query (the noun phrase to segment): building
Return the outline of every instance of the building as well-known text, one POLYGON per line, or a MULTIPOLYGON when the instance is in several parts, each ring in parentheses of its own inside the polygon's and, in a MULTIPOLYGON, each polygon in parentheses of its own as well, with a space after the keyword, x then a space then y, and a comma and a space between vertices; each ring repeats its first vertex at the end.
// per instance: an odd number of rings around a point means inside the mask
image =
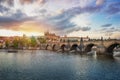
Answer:
POLYGON ((88 37, 69 37, 65 36, 60 38, 60 42, 69 42, 67 41, 72 42, 79 42, 81 38, 84 40, 82 41, 89 41, 90 38, 87 36, 88 37))
POLYGON ((6 41, 8 41, 10 46, 12 45, 14 40, 17 39, 15 40, 19 40, 21 38, 18 36, 8 37, 4 36, 0 36, 0 48, 5 48, 6 46, 6 41))
POLYGON ((48 43, 49 42, 58 42, 60 40, 60 36, 58 36, 54 33, 45 32, 45 34, 44 35, 48 43))
POLYGON ((5 47, 5 43, 8 38, 6 37, 0 37, 0 48, 1 48, 5 47))

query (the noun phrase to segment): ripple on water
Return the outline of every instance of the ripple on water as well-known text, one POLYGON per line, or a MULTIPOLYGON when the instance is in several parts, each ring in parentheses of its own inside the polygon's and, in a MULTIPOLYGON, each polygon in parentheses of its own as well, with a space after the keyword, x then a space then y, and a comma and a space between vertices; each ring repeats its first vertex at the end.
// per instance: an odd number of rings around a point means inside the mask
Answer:
POLYGON ((0 80, 120 80, 119 76, 120 74, 120 58, 108 58, 104 56, 92 57, 94 56, 85 56, 77 55, 69 54, 71 55, 62 54, 50 51, 38 50, 36 51, 21 51, 17 53, 7 53, 3 51, 0 52, 0 80))

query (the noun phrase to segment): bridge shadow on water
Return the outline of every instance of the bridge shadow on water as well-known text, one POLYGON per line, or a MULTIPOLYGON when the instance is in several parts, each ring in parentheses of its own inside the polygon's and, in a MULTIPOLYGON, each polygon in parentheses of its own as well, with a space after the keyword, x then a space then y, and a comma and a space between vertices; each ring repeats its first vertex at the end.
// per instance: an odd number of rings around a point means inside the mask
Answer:
POLYGON ((120 45, 119 43, 115 43, 111 45, 106 49, 107 54, 113 55, 113 52, 114 48, 118 46, 119 45, 120 45))

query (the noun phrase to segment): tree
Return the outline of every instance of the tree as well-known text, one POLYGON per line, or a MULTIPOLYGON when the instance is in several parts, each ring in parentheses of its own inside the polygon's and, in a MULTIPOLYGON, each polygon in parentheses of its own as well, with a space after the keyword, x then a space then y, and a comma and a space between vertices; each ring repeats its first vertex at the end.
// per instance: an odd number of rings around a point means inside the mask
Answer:
POLYGON ((36 41, 35 37, 32 36, 31 39, 31 46, 34 47, 37 45, 37 41, 36 41))
POLYGON ((25 47, 27 46, 27 39, 26 35, 23 35, 23 36, 20 41, 22 46, 25 47))
POLYGON ((39 37, 38 40, 41 44, 44 43, 46 43, 46 39, 44 38, 39 37))
POLYGON ((5 45, 7 49, 8 48, 10 44, 10 41, 8 39, 5 41, 5 45))
POLYGON ((29 47, 31 43, 31 39, 29 38, 25 35, 24 34, 22 38, 20 38, 19 43, 21 47, 29 47))
POLYGON ((19 41, 16 39, 14 39, 13 42, 13 48, 17 49, 18 47, 19 41))

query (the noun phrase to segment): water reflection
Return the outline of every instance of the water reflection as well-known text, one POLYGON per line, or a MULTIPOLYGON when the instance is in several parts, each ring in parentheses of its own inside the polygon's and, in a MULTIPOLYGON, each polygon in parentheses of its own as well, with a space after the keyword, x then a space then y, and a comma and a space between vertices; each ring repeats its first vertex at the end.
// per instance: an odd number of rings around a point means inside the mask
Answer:
POLYGON ((103 56, 91 56, 81 55, 65 54, 67 53, 62 54, 49 51, 41 51, 37 50, 39 51, 19 51, 19 53, 8 53, 4 51, 1 51, 0 54, 0 80, 101 80, 106 79, 104 80, 115 79, 120 79, 119 77, 120 71, 120 58, 116 58, 103 56))

